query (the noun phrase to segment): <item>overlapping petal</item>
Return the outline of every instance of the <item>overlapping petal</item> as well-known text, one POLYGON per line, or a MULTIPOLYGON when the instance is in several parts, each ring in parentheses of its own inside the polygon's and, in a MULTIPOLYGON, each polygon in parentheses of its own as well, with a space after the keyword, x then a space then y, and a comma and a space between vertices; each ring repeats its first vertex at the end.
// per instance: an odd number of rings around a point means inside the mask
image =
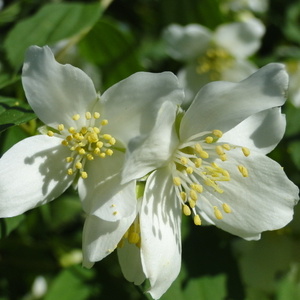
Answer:
POLYGON ((173 103, 165 102, 161 107, 156 118, 156 122, 152 130, 136 139, 132 140, 128 147, 125 164, 122 172, 123 182, 127 182, 133 179, 141 178, 149 172, 163 165, 165 165, 173 153, 178 143, 178 140, 174 125, 177 108, 173 103))
POLYGON ((86 218, 83 231, 83 265, 88 268, 92 267, 94 263, 101 260, 114 251, 122 237, 128 229, 131 224, 136 216, 136 211, 133 211, 131 215, 118 221, 112 222, 103 220, 94 215, 88 215, 86 218))
POLYGON ((142 204, 140 215, 141 237, 141 255, 144 272, 147 278, 149 278, 151 286, 149 292, 154 299, 158 299, 166 291, 177 276, 180 270, 181 262, 181 233, 180 229, 181 221, 181 212, 180 205, 176 198, 171 177, 169 167, 156 170, 152 173, 147 180, 144 198, 142 204))
POLYGON ((111 157, 97 158, 92 162, 86 166, 86 171, 88 174, 88 179, 79 179, 78 186, 79 195, 82 201, 84 210, 89 214, 93 214, 104 220, 113 222, 127 217, 133 213, 136 209, 137 202, 135 192, 135 182, 133 181, 127 183, 121 184, 121 172, 124 160, 124 153, 117 151, 115 151, 111 157))
POLYGON ((171 110, 177 109, 177 106, 181 104, 183 100, 183 92, 179 85, 177 77, 173 74, 169 72, 165 72, 157 74, 142 72, 138 72, 109 88, 101 97, 105 109, 104 113, 105 117, 109 122, 105 129, 116 138, 121 141, 126 145, 132 138, 147 134, 153 127, 162 104, 165 103, 172 103, 173 107, 171 110))
POLYGON ((1 197, 0 206, 0 217, 12 217, 20 214, 39 205, 45 204, 62 194, 70 185, 73 180, 73 176, 67 176, 67 166, 64 159, 68 156, 68 149, 61 146, 61 139, 53 137, 43 136, 34 136, 25 139, 16 144, 3 155, 0 160, 0 193, 1 197))
MULTIPOLYGON (((27 51, 23 68, 22 77, 22 81, 26 96, 30 105, 39 118, 46 124, 53 127, 61 123, 69 126, 73 126, 72 115, 83 113, 92 109, 97 99, 97 95, 92 80, 81 70, 73 66, 60 64, 56 61, 50 48, 46 46, 42 48, 35 46, 31 46, 27 51)), ((83 121, 80 120, 75 124, 83 126, 83 121)))
POLYGON ((214 39, 216 44, 222 47, 231 53, 234 57, 241 58, 246 58, 250 56, 255 53, 258 49, 261 43, 261 38, 265 32, 265 28, 263 24, 260 20, 254 18, 250 18, 246 21, 226 24, 219 26, 214 34, 214 39))
POLYGON ((231 129, 250 116, 264 110, 274 107, 283 105, 285 101, 285 96, 288 85, 288 77, 283 65, 272 63, 262 68, 246 79, 238 83, 222 82, 212 82, 203 87, 196 96, 190 107, 182 119, 180 130, 180 139, 184 141, 193 135, 204 131, 218 129, 225 132, 231 129))
POLYGON ((285 115, 281 114, 281 108, 276 107, 269 109, 265 110, 251 116, 224 134, 222 138, 218 142, 222 142, 245 147, 256 150, 263 154, 267 154, 275 148, 284 135, 286 123, 285 115))
POLYGON ((135 285, 139 285, 143 283, 143 282, 146 278, 144 273, 143 270, 141 260, 141 254, 140 250, 135 244, 131 244, 127 241, 125 241, 123 247, 117 249, 118 257, 122 272, 124 276, 129 282, 133 282, 135 285))
POLYGON ((207 188, 199 198, 197 205, 199 212, 206 220, 220 228, 231 233, 247 239, 259 239, 261 231, 274 230, 281 228, 290 222, 293 216, 293 208, 297 203, 299 198, 298 189, 287 177, 282 168, 279 164, 266 156, 258 152, 252 151, 248 157, 243 157, 239 148, 228 152, 228 160, 224 162, 218 162, 219 166, 225 169, 229 172, 231 177, 230 181, 222 182, 217 183, 225 191, 221 194, 214 192, 208 192, 207 188), (227 213, 223 212, 223 219, 219 220, 215 217, 213 206, 217 206, 222 211, 222 203, 227 203, 232 209, 232 213, 227 213), (243 177, 238 170, 238 165, 244 165, 248 170, 249 177, 243 177))

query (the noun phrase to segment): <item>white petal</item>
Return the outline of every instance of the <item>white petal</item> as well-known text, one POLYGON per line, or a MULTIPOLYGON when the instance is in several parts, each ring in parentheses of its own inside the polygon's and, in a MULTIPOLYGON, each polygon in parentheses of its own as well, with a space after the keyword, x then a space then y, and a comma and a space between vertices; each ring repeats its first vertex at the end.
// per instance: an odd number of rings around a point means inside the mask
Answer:
POLYGON ((299 197, 298 192, 298 188, 288 179, 280 165, 266 156, 254 151, 247 157, 242 156, 240 149, 236 149, 227 152, 228 160, 224 162, 217 162, 219 166, 227 170, 231 176, 231 180, 227 182, 219 182, 219 187, 225 191, 221 195, 216 192, 208 192, 207 188, 197 203, 201 215, 209 221, 222 229, 231 233, 247 239, 258 239, 263 231, 280 229, 286 225, 292 220, 293 214, 293 207, 297 204, 299 197), (233 209, 231 213, 222 212, 223 216, 223 220, 217 220, 214 214, 213 205, 217 206, 222 211, 221 202, 228 204, 233 209), (237 165, 243 165, 248 169, 249 177, 243 177, 238 170, 237 165))
POLYGON ((181 26, 176 24, 172 24, 164 31, 163 36, 167 44, 167 49, 169 53, 172 57, 176 59, 185 61, 190 60, 202 55, 207 49, 211 41, 212 37, 211 31, 207 28, 203 26, 196 24, 192 24, 185 26, 181 26))
MULTIPOLYGON (((70 65, 62 65, 55 61, 54 56, 49 47, 46 46, 42 48, 35 46, 31 46, 27 51, 23 68, 22 81, 26 96, 30 105, 39 118, 46 124, 53 127, 61 123, 69 126, 73 126, 72 116, 76 114, 82 114, 87 111, 91 110, 97 99, 97 95, 92 81, 84 72, 77 68, 70 65)), ((83 126, 80 119, 77 124, 83 126)))
POLYGON ((124 246, 122 248, 118 248, 117 251, 120 265, 124 276, 128 281, 132 282, 136 285, 138 285, 142 284, 145 279, 146 279, 143 270, 141 262, 141 258, 140 249, 135 245, 128 243, 126 239, 124 246))
POLYGON ((127 182, 133 179, 137 179, 142 177, 151 171, 166 164, 173 153, 178 143, 178 138, 174 127, 176 111, 177 108, 172 104, 166 101, 162 106, 158 113, 154 127, 150 132, 133 140, 128 146, 124 168, 122 174, 123 182, 127 182))
POLYGON ((193 135, 203 131, 218 129, 225 132, 231 129, 250 116, 264 110, 274 107, 283 105, 286 99, 285 95, 288 85, 288 76, 283 65, 279 64, 269 64, 256 72, 248 78, 238 83, 222 82, 213 82, 206 85, 200 90, 190 107, 182 119, 180 130, 180 139, 185 140, 193 135))
POLYGON ((238 82, 245 79, 246 78, 252 74, 258 69, 254 64, 249 61, 241 59, 237 59, 227 68, 222 71, 221 78, 222 81, 238 82))
POLYGON ((183 108, 186 109, 188 108, 195 97, 196 95, 203 86, 211 81, 209 77, 209 73, 208 72, 201 74, 197 73, 196 70, 196 66, 195 62, 192 62, 182 69, 179 72, 177 76, 185 92, 185 96, 184 101, 182 105, 183 108))
POLYGON ((88 268, 92 267, 93 263, 101 260, 108 255, 114 251, 117 245, 130 226, 134 220, 136 216, 136 212, 128 217, 115 222, 111 222, 103 220, 93 215, 88 215, 85 222, 83 230, 83 265, 88 268))
POLYGON ((259 49, 261 42, 261 38, 265 32, 264 24, 259 20, 254 18, 250 18, 243 22, 238 22, 229 24, 225 24, 218 27, 214 35, 214 39, 217 45, 222 47, 228 50, 234 56, 240 58, 245 58, 255 53, 259 49))
POLYGON ((124 158, 124 154, 116 150, 113 155, 103 158, 96 158, 92 161, 88 161, 85 166, 85 170, 88 175, 88 179, 80 179, 78 183, 78 189, 80 197, 83 202, 84 210, 89 214, 93 214, 107 221, 115 221, 128 216, 132 214, 136 209, 137 202, 135 192, 135 180, 121 185, 121 174, 124 158))
POLYGON ((141 253, 143 269, 147 278, 149 278, 151 286, 149 292, 154 299, 158 299, 169 287, 179 274, 181 263, 181 232, 180 228, 181 222, 181 210, 179 201, 176 201, 176 196, 173 187, 172 179, 168 168, 164 168, 153 172, 149 177, 146 184, 145 192, 140 214, 141 238, 141 253))
POLYGON ((281 108, 273 108, 260 112, 251 116, 223 135, 219 142, 227 143, 235 145, 239 145, 245 147, 256 150, 264 154, 268 153, 274 149, 282 138, 284 134, 286 125, 286 121, 285 116, 281 112, 281 108))
POLYGON ((151 130, 155 123, 158 112, 164 102, 170 102, 173 106, 173 110, 177 108, 181 103, 183 99, 183 91, 179 87, 178 78, 173 74, 168 72, 153 74, 155 73, 138 72, 109 88, 101 97, 103 101, 105 108, 104 116, 109 122, 105 129, 109 133, 126 146, 131 139, 147 133, 151 130))
POLYGON ((67 166, 64 159, 69 155, 69 149, 61 145, 61 139, 53 137, 38 135, 23 140, 16 144, 3 155, 0 160, 0 217, 11 217, 22 213, 37 206, 44 204, 56 198, 66 190, 73 180, 73 177, 67 175, 67 166))

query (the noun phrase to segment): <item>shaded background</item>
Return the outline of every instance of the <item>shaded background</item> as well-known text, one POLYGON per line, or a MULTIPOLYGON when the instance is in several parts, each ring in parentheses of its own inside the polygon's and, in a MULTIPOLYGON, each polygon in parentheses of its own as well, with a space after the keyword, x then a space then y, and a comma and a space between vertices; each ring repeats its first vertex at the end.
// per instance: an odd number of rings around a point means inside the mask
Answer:
MULTIPOLYGON (((113 84, 140 70, 159 72, 169 70, 176 73, 183 65, 168 56, 162 37, 162 30, 171 23, 187 24, 196 22, 213 30, 221 24, 238 20, 242 14, 250 14, 260 19, 266 27, 261 47, 250 60, 260 67, 270 62, 282 62, 296 65, 300 60, 300 2, 295 0, 270 0, 266 11, 259 12, 246 9, 235 11, 228 9, 229 0, 146 0, 86 1, 55 1, 21 0, 4 2, 0 14, 0 154, 20 140, 36 133, 37 127, 41 125, 27 104, 20 80, 20 75, 25 49, 31 45, 50 45, 55 48, 57 61, 72 64, 81 68, 91 76, 97 89, 103 91, 113 84)), ((89 270, 81 267, 81 235, 84 218, 78 197, 72 190, 68 190, 65 194, 51 203, 10 219, 0 219, 0 300, 38 299, 51 300, 115 299, 134 300, 151 299, 141 289, 126 281, 121 274, 116 254, 112 254, 89 270)), ((297 207, 294 221, 282 230, 263 234, 260 241, 248 242, 213 227, 195 227, 189 218, 183 217, 183 261, 181 274, 161 300, 217 300, 222 299, 273 300, 300 300, 300 218, 297 207)), ((300 110, 289 100, 283 109, 287 117, 287 130, 284 139, 270 156, 283 166, 289 178, 296 184, 300 185, 300 110)))

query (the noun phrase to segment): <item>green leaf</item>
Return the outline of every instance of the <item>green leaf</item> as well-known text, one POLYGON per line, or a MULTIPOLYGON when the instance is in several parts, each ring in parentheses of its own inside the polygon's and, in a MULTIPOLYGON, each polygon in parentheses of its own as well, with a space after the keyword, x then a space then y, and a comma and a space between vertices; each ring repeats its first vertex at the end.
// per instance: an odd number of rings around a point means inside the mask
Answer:
POLYGON ((195 278, 189 277, 183 265, 180 273, 177 279, 173 283, 167 292, 162 296, 161 300, 184 300, 188 299, 207 300, 224 300, 227 294, 226 283, 226 275, 221 273, 213 276, 203 276, 195 278))
POLYGON ((20 215, 18 216, 9 218, 1 219, 0 220, 0 237, 1 239, 9 235, 12 231, 18 227, 20 223, 24 220, 25 216, 24 215, 20 215))
POLYGON ((78 45, 82 56, 92 63, 97 65, 100 67, 103 74, 104 87, 106 88, 130 75, 135 72, 142 70, 142 68, 138 60, 137 53, 137 45, 131 33, 121 28, 117 23, 107 19, 105 20, 101 19, 78 45))
POLYGON ((50 286, 49 290, 44 299, 45 300, 83 300, 88 299, 92 291, 91 287, 85 282, 91 279, 94 275, 93 270, 84 269, 80 266, 73 266, 64 270, 55 278, 53 282, 50 286))
POLYGON ((9 33, 4 43, 4 46, 11 64, 16 68, 20 67, 23 61, 25 51, 29 46, 34 45, 43 46, 47 44, 53 44, 63 39, 69 38, 90 28, 98 20, 101 13, 100 1, 92 4, 68 3, 52 3, 44 6, 33 16, 19 22, 9 33))
POLYGON ((300 168, 300 141, 294 141, 290 143, 288 147, 288 151, 291 155, 292 160, 299 170, 300 168))
POLYGON ((16 99, 10 98, 0 97, 0 132, 12 126, 21 124, 29 121, 37 117, 34 114, 29 105, 25 103, 21 103, 16 99))

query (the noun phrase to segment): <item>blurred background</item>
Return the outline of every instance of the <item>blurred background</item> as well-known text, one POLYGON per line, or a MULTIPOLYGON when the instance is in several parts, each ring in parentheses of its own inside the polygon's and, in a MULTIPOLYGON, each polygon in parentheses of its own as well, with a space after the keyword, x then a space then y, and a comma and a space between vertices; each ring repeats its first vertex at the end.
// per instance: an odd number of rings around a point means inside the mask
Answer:
MULTIPOLYGON (((180 74, 195 64, 196 76, 207 75, 205 81, 229 78, 218 65, 227 66, 225 58, 235 59, 235 54, 225 47, 227 56, 217 54, 209 61, 211 69, 203 67, 209 48, 219 47, 216 32, 229 24, 239 22, 260 22, 258 32, 253 26, 253 35, 246 38, 246 43, 253 39, 256 45, 251 53, 237 57, 252 66, 246 72, 252 72, 270 62, 280 62, 286 65, 290 78, 290 88, 287 102, 283 108, 287 118, 286 134, 280 144, 269 156, 281 164, 288 176, 296 184, 300 186, 300 2, 296 0, 154 0, 53 1, 33 0, 0 1, 0 155, 20 140, 37 133, 37 129, 41 124, 26 102, 20 78, 25 49, 31 45, 50 45, 60 63, 69 63, 82 69, 93 79, 96 89, 102 92, 115 83, 138 71, 162 72, 169 71, 180 74), (192 23, 205 27, 211 40, 208 47, 188 59, 173 53, 181 50, 166 29, 172 24, 182 25, 182 29, 192 23), (212 77, 209 72, 218 70, 212 77)), ((84 215, 77 195, 71 188, 57 200, 17 217, 0 220, 0 300, 31 300, 35 299, 54 300, 114 299, 133 300, 151 299, 143 291, 143 287, 136 287, 124 279, 118 263, 117 255, 113 253, 90 269, 82 268, 81 237, 84 215)), ((287 226, 279 231, 263 233, 260 241, 248 242, 213 227, 195 227, 188 218, 183 217, 183 258, 180 276, 161 299, 166 300, 230 300, 300 300, 300 210, 296 207, 294 220, 287 226)), ((194 45, 203 41, 189 39, 185 46, 194 45)), ((236 81, 243 80, 246 76, 242 71, 236 81)))

